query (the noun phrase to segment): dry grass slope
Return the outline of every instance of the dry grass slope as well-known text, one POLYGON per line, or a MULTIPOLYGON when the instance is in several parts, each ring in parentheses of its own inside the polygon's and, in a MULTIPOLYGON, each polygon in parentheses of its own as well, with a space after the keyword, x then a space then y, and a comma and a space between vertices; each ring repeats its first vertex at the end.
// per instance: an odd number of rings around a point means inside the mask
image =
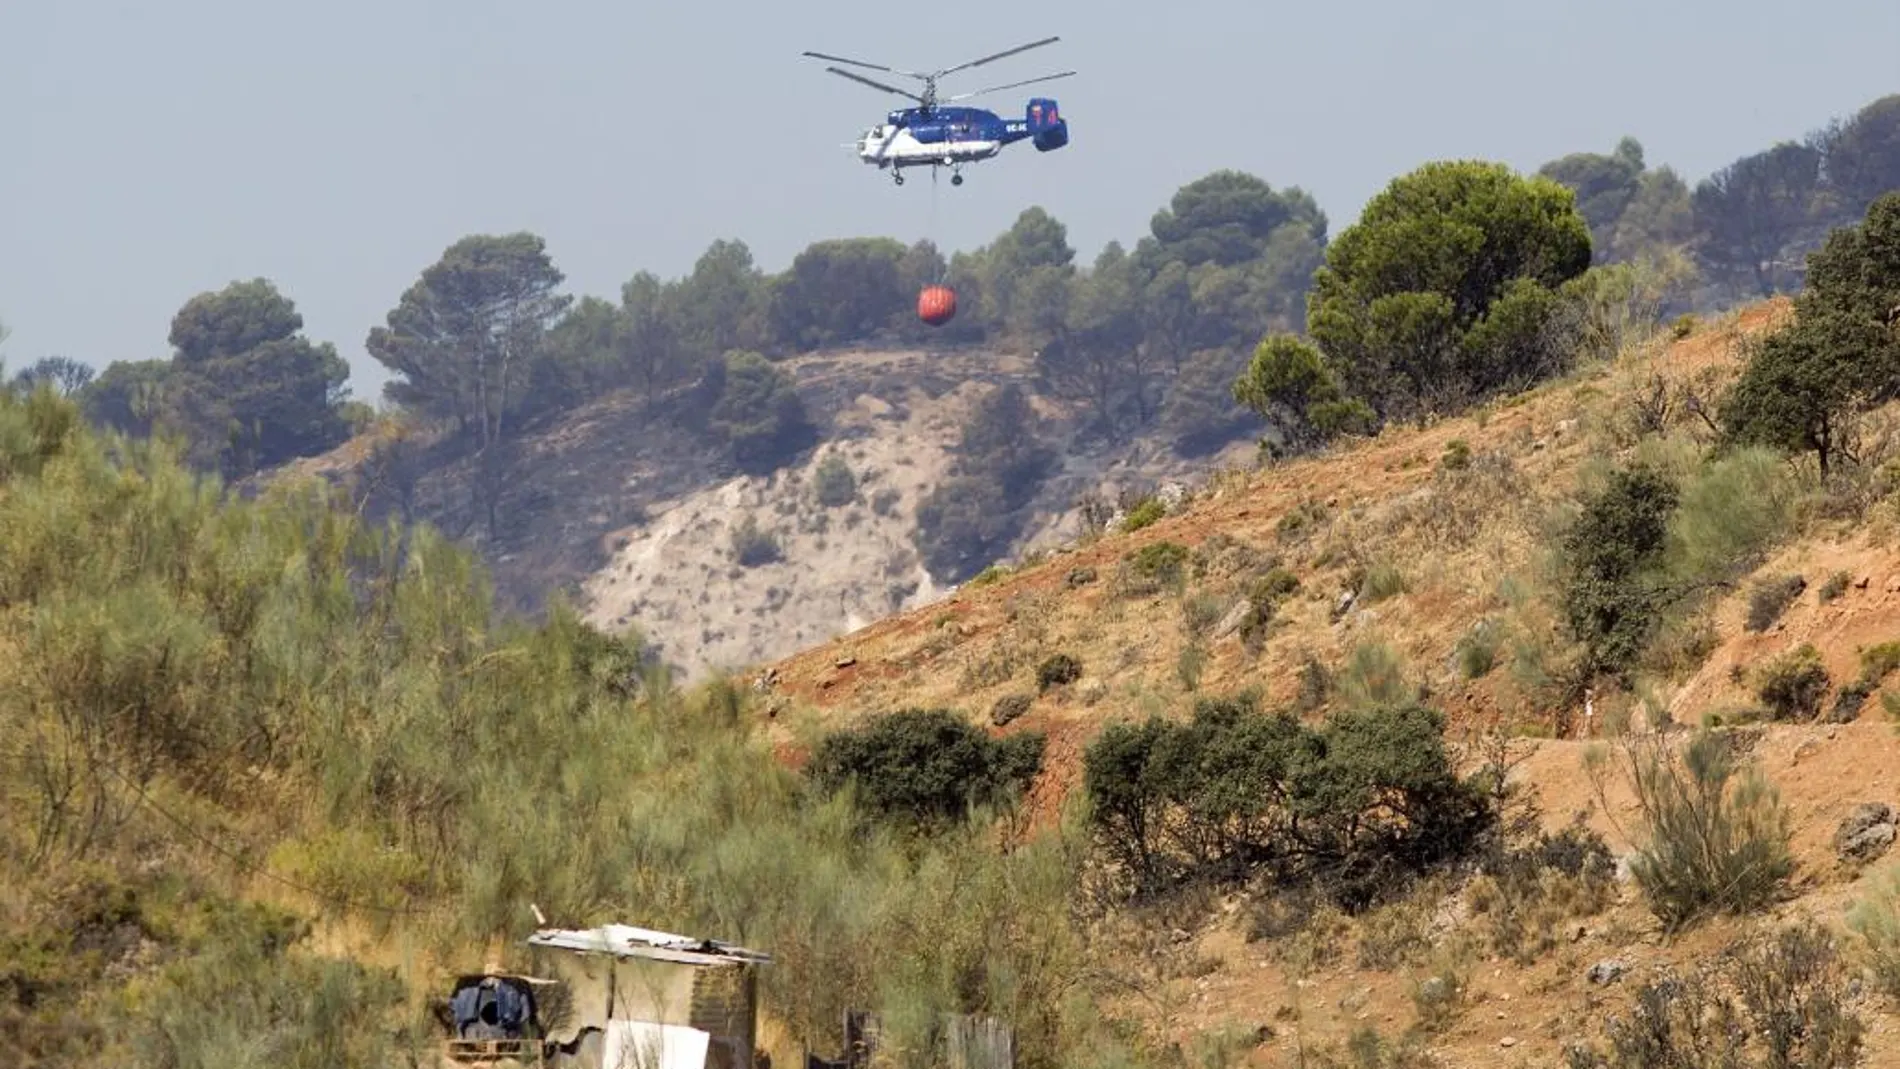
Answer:
MULTIPOLYGON (((1623 782, 1586 773, 1586 754, 1626 725, 1747 717, 1763 664, 1812 643, 1832 681, 1826 707, 1859 672, 1863 650, 1900 638, 1900 564, 1890 499, 1860 522, 1835 522, 1820 508, 1684 633, 1664 637, 1665 665, 1644 702, 1612 697, 1572 711, 1563 731, 1537 702, 1536 653, 1555 628, 1532 592, 1546 563, 1549 517, 1602 465, 1637 453, 1654 398, 1674 398, 1667 420, 1691 429, 1700 419, 1683 400, 1711 397, 1737 368, 1739 346, 1789 313, 1783 301, 1757 306, 1475 413, 1254 472, 1220 472, 1176 512, 1138 531, 1105 533, 763 668, 771 728, 787 760, 797 760, 812 733, 904 706, 950 706, 987 725, 998 700, 1021 694, 1029 709, 993 732, 1044 731, 1051 749, 1031 803, 1048 820, 1080 784, 1083 749, 1106 722, 1186 711, 1195 695, 1258 688, 1272 704, 1299 703, 1322 674, 1336 687, 1416 686, 1448 712, 1455 736, 1501 727, 1517 735, 1518 779, 1532 788, 1551 831, 1580 815, 1622 857, 1640 844, 1634 798, 1623 782), (1764 630, 1747 626, 1755 579, 1798 573, 1807 585, 1764 630), (1248 595, 1276 565, 1299 580, 1264 628, 1251 627, 1248 595), (1080 661, 1079 679, 1039 687, 1038 665, 1058 653, 1080 661)), ((1842 910, 1869 893, 1873 871, 1839 863, 1831 840, 1840 821, 1859 802, 1900 802, 1900 744, 1883 711, 1900 705, 1876 689, 1854 713, 1750 728, 1738 736, 1790 808, 1798 896, 1764 916, 1701 925, 1682 938, 1666 936, 1631 882, 1620 879, 1601 901, 1549 907, 1537 952, 1516 960, 1485 939, 1494 906, 1471 890, 1356 922, 1315 917, 1293 938, 1261 938, 1267 907, 1243 895, 1174 916, 1128 915, 1109 927, 1126 939, 1125 961, 1146 990, 1123 1006, 1211 1063, 1293 1064, 1370 1027, 1391 1037, 1448 1004, 1425 1043, 1441 1065, 1562 1066, 1562 1043, 1597 1031, 1659 967, 1704 961, 1756 926, 1815 916, 1840 931, 1842 910), (1623 979, 1593 983, 1592 964, 1617 961, 1623 979)), ((1900 1065, 1900 1020, 1891 1004, 1856 983, 1852 1002, 1869 1024, 1864 1065, 1900 1065)), ((1891 441, 1892 413, 1870 420, 1870 440, 1891 441)))

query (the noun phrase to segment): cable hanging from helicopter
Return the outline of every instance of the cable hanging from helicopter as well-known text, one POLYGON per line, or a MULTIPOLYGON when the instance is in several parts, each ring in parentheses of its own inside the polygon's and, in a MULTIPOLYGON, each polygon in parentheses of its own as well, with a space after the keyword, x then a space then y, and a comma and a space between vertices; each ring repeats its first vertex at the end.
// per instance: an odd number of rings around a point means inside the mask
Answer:
MULTIPOLYGON (((1053 97, 1032 97, 1026 102, 1022 119, 1007 119, 989 109, 949 104, 999 91, 1074 76, 1073 70, 1027 79, 939 99, 936 86, 940 78, 1056 42, 1061 38, 1053 36, 933 72, 921 73, 813 51, 803 52, 805 56, 911 78, 923 82, 922 92, 916 94, 833 65, 825 70, 847 79, 915 101, 917 106, 892 110, 847 147, 855 149, 863 162, 891 172, 894 185, 903 185, 905 169, 926 165, 932 168, 932 198, 929 239, 936 242, 936 177, 940 167, 950 167, 952 186, 963 184, 963 166, 992 159, 1008 146, 1028 139, 1041 153, 1060 149, 1069 143, 1068 125, 1053 97)), ((955 316, 957 295, 942 276, 919 292, 918 315, 925 323, 939 327, 955 316)))
MULTIPOLYGON (((918 316, 923 322, 934 327, 942 326, 955 316, 957 305, 956 291, 948 283, 948 261, 939 255, 939 265, 937 273, 920 291, 918 299, 918 316)), ((941 252, 937 222, 938 191, 937 172, 933 167, 930 213, 926 236, 933 250, 941 252)))

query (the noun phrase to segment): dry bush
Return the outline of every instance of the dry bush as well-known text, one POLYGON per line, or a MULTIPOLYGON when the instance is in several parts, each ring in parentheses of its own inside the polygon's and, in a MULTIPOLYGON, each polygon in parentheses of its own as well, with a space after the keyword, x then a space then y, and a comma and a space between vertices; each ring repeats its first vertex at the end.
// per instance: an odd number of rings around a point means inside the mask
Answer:
POLYGON ((1331 681, 1330 689, 1350 707, 1367 708, 1404 702, 1416 697, 1416 686, 1408 677, 1407 664, 1402 654, 1390 644, 1376 639, 1368 639, 1355 644, 1344 663, 1331 681))
POLYGON ((1847 917, 1848 926, 1859 937, 1861 956, 1867 961, 1879 990, 1894 1001, 1900 1002, 1900 866, 1889 866, 1869 880, 1866 895, 1855 902, 1847 917))
POLYGON ((1651 910, 1668 929, 1676 930, 1714 913, 1740 915, 1762 909, 1783 897, 1794 868, 1788 810, 1759 771, 1743 767, 1729 734, 1698 730, 1678 756, 1660 735, 1630 735, 1590 753, 1587 767, 1605 812, 1613 811, 1605 799, 1602 777, 1606 754, 1618 763, 1634 791, 1643 822, 1640 848, 1632 863, 1633 874, 1651 910))
POLYGON ((1858 1062, 1865 1043, 1866 1025, 1846 1004, 1846 985, 1832 936, 1810 921, 1739 940, 1708 967, 1685 974, 1673 972, 1638 989, 1628 1016, 1612 1016, 1604 1028, 1609 1048, 1576 1043, 1565 1050, 1570 1069, 1653 1069, 1657 1067, 1744 1069, 1844 1069, 1858 1062))
POLYGON ((1522 528, 1536 504, 1538 494, 1507 453, 1499 449, 1476 453, 1448 452, 1449 464, 1442 460, 1431 485, 1385 507, 1370 535, 1378 545, 1449 551, 1469 548, 1489 533, 1522 528))
POLYGON ((1777 720, 1810 720, 1818 715, 1831 681, 1817 649, 1811 644, 1804 644, 1760 668, 1757 696, 1777 720))
POLYGON ((1479 918, 1491 952, 1526 966, 1565 943, 1574 920, 1601 913, 1615 898, 1615 862, 1603 839, 1578 822, 1555 835, 1540 832, 1521 846, 1499 846, 1480 861, 1480 872, 1467 887, 1467 900, 1473 914, 1479 918))
POLYGON ((1429 966, 1423 973, 1412 978, 1410 986, 1411 997, 1417 1017, 1417 1028, 1428 1033, 1441 1033, 1452 1027, 1469 1006, 1470 986, 1475 954, 1467 941, 1455 939, 1431 955, 1429 966))
POLYGON ((1414 963, 1432 946, 1430 936, 1433 918, 1444 897, 1444 889, 1438 880, 1425 881, 1401 899, 1375 909, 1358 919, 1358 966, 1363 969, 1386 971, 1414 963))
POLYGON ((1757 581, 1750 594, 1745 630, 1752 633, 1765 632, 1777 622, 1788 607, 1793 604, 1807 588, 1806 579, 1799 575, 1777 575, 1757 581))

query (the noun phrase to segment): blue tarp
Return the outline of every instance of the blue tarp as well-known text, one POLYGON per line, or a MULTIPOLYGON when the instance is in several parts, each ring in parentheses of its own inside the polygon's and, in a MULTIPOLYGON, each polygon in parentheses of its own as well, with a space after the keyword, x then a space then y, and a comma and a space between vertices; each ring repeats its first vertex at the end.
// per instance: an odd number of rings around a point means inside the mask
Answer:
POLYGON ((451 1011, 458 1037, 466 1039, 509 1039, 523 1037, 533 1012, 529 996, 514 984, 489 977, 476 984, 460 988, 451 999, 451 1011))

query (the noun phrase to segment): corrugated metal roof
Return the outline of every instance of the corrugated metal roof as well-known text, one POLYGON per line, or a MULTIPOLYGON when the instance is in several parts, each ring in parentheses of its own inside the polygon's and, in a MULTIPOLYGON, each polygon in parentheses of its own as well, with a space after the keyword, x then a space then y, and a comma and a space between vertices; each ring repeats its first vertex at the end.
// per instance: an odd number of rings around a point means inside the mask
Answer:
POLYGON ((742 963, 770 963, 772 959, 765 953, 714 940, 691 937, 621 924, 608 924, 592 929, 541 929, 526 940, 531 945, 582 952, 603 953, 624 957, 641 957, 692 964, 727 965, 742 963))

